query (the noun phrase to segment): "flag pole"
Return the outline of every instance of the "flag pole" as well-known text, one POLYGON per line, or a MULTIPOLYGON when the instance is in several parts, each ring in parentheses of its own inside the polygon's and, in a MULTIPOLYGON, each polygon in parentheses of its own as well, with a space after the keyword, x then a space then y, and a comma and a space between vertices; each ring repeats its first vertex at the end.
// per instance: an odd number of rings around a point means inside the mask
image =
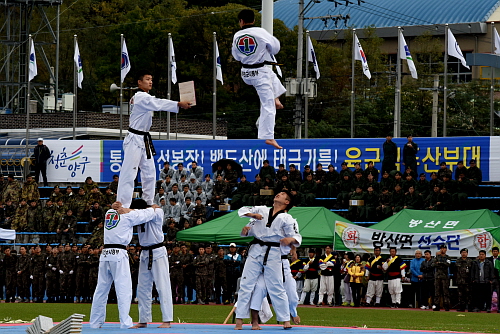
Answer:
MULTIPOLYGON (((28 44, 27 48, 30 52, 27 52, 28 58, 26 71, 28 74, 27 90, 26 107, 26 134, 25 151, 25 155, 26 159, 28 159, 29 155, 29 138, 30 116, 29 110, 30 104, 30 92, 31 88, 29 76, 29 70, 31 50, 31 46, 33 42, 32 40, 32 36, 33 35, 29 34, 28 44)), ((27 176, 29 171, 29 160, 27 160, 26 161, 24 165, 25 176, 27 176)))
POLYGON ((445 26, 445 45, 444 66, 444 71, 443 96, 443 137, 447 137, 447 77, 448 71, 447 67, 448 63, 448 35, 449 27, 447 23, 445 26))
MULTIPOLYGON (((121 141, 123 138, 123 101, 122 103, 123 97, 123 81, 120 73, 120 92, 119 96, 120 116, 120 130, 119 137, 121 141)), ((122 56, 124 41, 124 36, 125 35, 121 34, 121 40, 120 59, 120 71, 121 69, 121 65, 123 54, 122 56)))
MULTIPOLYGON (((490 67, 491 71, 490 97, 490 136, 494 136, 494 85, 495 71, 495 67, 490 67)), ((492 37, 491 48, 491 55, 495 54, 495 33, 494 22, 491 22, 491 33, 492 37)))
MULTIPOLYGON (((75 61, 74 64, 74 77, 73 88, 74 92, 73 99, 73 140, 76 140, 76 121, 77 101, 77 87, 78 65, 75 61)), ((74 38, 74 49, 76 52, 77 42, 77 36, 75 33, 74 38)))
POLYGON ((401 28, 402 27, 398 26, 398 36, 397 53, 396 74, 397 76, 396 81, 395 98, 394 121, 394 137, 401 137, 400 130, 400 125, 401 121, 400 117, 401 113, 401 61, 400 57, 401 57, 400 51, 401 45, 401 28))
POLYGON ((216 80, 217 72, 216 74, 217 66, 216 43, 216 32, 213 32, 213 130, 213 139, 217 138, 216 137, 216 80))
POLYGON ((310 50, 309 51, 309 47, 310 39, 309 32, 307 29, 306 34, 307 51, 307 55, 305 58, 305 89, 306 87, 305 94, 305 105, 304 109, 305 113, 304 124, 304 132, 305 130, 304 136, 307 140, 308 136, 308 104, 309 88, 310 90, 309 83, 309 60, 308 62, 310 50))
POLYGON ((356 29, 353 29, 353 37, 352 50, 351 79, 351 138, 354 138, 355 133, 354 124, 354 115, 355 111, 354 107, 355 99, 355 49, 356 33, 356 29))
MULTIPOLYGON (((168 60, 169 58, 168 65, 168 74, 167 95, 167 99, 171 99, 171 90, 172 70, 172 56, 170 52, 171 48, 172 39, 171 38, 171 33, 168 33, 168 60)), ((170 140, 170 124, 171 120, 170 116, 170 112, 167 112, 167 140, 170 140)))

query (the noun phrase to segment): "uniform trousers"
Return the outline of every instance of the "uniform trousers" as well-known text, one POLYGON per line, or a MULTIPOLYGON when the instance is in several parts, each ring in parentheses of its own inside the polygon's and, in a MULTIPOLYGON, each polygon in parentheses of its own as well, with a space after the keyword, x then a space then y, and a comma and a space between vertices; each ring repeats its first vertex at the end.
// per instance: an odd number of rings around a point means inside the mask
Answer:
POLYGON ((254 86, 260 99, 260 113, 258 125, 258 139, 274 139, 274 131, 276 111, 275 96, 273 86, 273 75, 276 76, 269 67, 264 66, 256 69, 241 68, 241 75, 243 80, 246 84, 254 86))
POLYGON ((343 299, 342 298, 343 302, 351 303, 352 301, 352 294, 350 284, 349 282, 344 282, 346 281, 342 280, 341 287, 341 291, 343 299))
POLYGON ((449 288, 450 282, 449 278, 435 278, 435 303, 439 309, 440 305, 440 298, 443 297, 443 305, 445 308, 449 308, 450 304, 449 295, 449 288))
POLYGON ((383 291, 383 280, 369 280, 368 283, 367 291, 366 296, 366 303, 368 303, 369 304, 374 296, 376 297, 376 303, 378 304, 380 303, 383 291))
POLYGON ((139 320, 140 323, 145 323, 152 322, 152 312, 151 312, 153 281, 154 281, 159 298, 163 322, 169 322, 173 321, 173 313, 172 294, 169 271, 169 264, 167 255, 158 258, 154 258, 151 270, 148 270, 148 265, 149 257, 147 251, 143 251, 140 258, 138 286, 137 294, 138 298, 139 320))
POLYGON ((90 328, 99 328, 104 324, 106 316, 106 307, 108 296, 112 283, 114 282, 117 298, 119 312, 120 326, 121 329, 126 329, 133 326, 132 318, 129 316, 132 294, 132 286, 129 263, 127 259, 122 259, 119 261, 99 261, 99 267, 98 282, 93 297, 90 320, 90 328))
POLYGON ((394 279, 389 279, 388 282, 388 289, 391 296, 392 303, 400 304, 401 302, 401 294, 403 290, 402 287, 402 283, 400 278, 396 278, 394 279))
MULTIPOLYGON (((259 276, 263 273, 266 286, 276 313, 276 320, 282 322, 290 320, 289 305, 287 295, 284 287, 280 247, 271 247, 266 265, 263 265, 264 258, 264 254, 261 254, 256 257, 248 256, 243 271, 240 282, 240 287, 238 295, 238 306, 236 312, 236 318, 241 319, 248 318, 252 294, 259 276)), ((251 254, 252 249, 249 250, 251 254)))
POLYGON ((303 290, 304 284, 304 280, 300 279, 302 280, 296 280, 296 292, 299 298, 300 298, 301 295, 303 290))
POLYGON ((320 280, 320 284, 319 295, 318 304, 321 304, 323 300, 324 296, 324 294, 327 294, 327 303, 330 304, 332 303, 334 292, 334 277, 332 276, 328 276, 322 275, 320 280))
POLYGON ((129 133, 125 139, 123 144, 124 158, 121 168, 117 193, 117 201, 121 202, 124 208, 129 208, 131 203, 134 189, 134 183, 137 176, 137 168, 140 168, 141 173, 142 191, 142 198, 146 201, 148 205, 152 205, 155 193, 155 175, 156 177, 155 161, 153 157, 151 159, 147 159, 145 146, 143 136, 129 133))
POLYGON ((304 281, 304 285, 300 299, 300 303, 304 303, 307 293, 310 292, 310 297, 309 302, 312 306, 314 304, 314 300, 318 286, 318 278, 312 279, 307 279, 307 277, 304 281))
MULTIPOLYGON (((297 315, 298 296, 296 292, 296 283, 291 274, 290 267, 287 259, 283 259, 283 261, 287 261, 283 265, 284 285, 288 299, 289 303, 289 309, 291 317, 296 317, 297 315)), ((260 275, 254 290, 251 300, 250 309, 256 310, 260 310, 262 305, 262 301, 267 295, 267 290, 263 275, 260 275)))

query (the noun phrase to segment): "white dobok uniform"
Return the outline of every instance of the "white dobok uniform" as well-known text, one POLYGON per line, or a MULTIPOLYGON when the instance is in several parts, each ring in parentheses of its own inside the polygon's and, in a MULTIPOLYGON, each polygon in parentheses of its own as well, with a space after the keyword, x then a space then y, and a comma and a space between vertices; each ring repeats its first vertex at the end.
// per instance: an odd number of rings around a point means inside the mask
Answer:
POLYGON ((238 306, 236 312, 236 318, 240 319, 248 318, 252 294, 259 277, 262 274, 275 311, 277 320, 282 322, 290 320, 289 304, 283 281, 282 261, 281 256, 282 252, 286 254, 290 253, 290 246, 280 246, 280 239, 287 237, 293 237, 297 242, 293 245, 298 248, 302 240, 296 220, 290 215, 284 212, 279 213, 272 219, 272 209, 263 206, 251 207, 253 208, 244 207, 238 210, 239 217, 244 217, 248 213, 256 213, 262 215, 262 220, 251 219, 247 226, 251 227, 247 236, 253 236, 258 243, 254 243, 250 246, 247 259, 241 276, 239 293, 238 294, 238 306), (266 226, 271 218, 270 228, 266 226), (272 243, 272 246, 264 244, 265 243, 272 243))
MULTIPOLYGON (((297 317, 297 306, 299 301, 297 292, 296 287, 296 282, 291 273, 290 264, 288 259, 282 259, 282 280, 284 280, 284 286, 288 300, 289 312, 292 317, 297 317)), ((251 300, 250 309, 257 310, 261 310, 262 306, 263 299, 267 299, 267 289, 263 275, 260 275, 256 285, 254 289, 253 294, 251 300)))
POLYGON ((142 248, 140 259, 138 279, 138 289, 137 294, 138 298, 139 322, 144 323, 152 322, 152 314, 151 310, 153 283, 154 282, 159 296, 163 322, 169 322, 173 321, 173 312, 172 295, 169 272, 169 264, 167 251, 163 244, 164 236, 162 229, 163 221, 163 210, 157 209, 153 219, 145 224, 138 227, 138 234, 139 242, 142 248), (149 258, 152 252, 152 259, 149 258), (149 251, 149 247, 154 248, 149 251))
POLYGON ((233 36, 232 53, 234 58, 242 63, 241 75, 243 80, 246 84, 254 86, 258 94, 261 103, 258 130, 258 139, 274 139, 274 129, 275 123, 276 107, 274 98, 284 93, 284 88, 280 83, 281 88, 275 80, 279 81, 272 69, 264 65, 264 62, 273 62, 273 56, 279 52, 280 46, 278 39, 273 36, 263 28, 251 26, 245 26, 233 36), (253 66, 253 68, 247 68, 244 66, 253 66), (274 96, 280 92, 281 94, 274 96), (262 66, 257 65, 262 64, 262 66))
MULTIPOLYGON (((142 198, 146 201, 148 205, 152 205, 155 193, 155 182, 156 174, 155 161, 152 155, 148 160, 147 155, 147 149, 144 135, 135 134, 129 131, 123 143, 124 159, 121 168, 117 193, 117 201, 121 202, 124 208, 129 208, 132 200, 134 185, 134 181, 137 176, 139 167, 141 171, 142 192, 142 198)), ((138 91, 131 100, 131 111, 129 122, 129 127, 135 130, 148 133, 152 124, 152 118, 154 111, 167 111, 177 113, 178 109, 177 102, 166 99, 159 99, 143 91, 138 91)))
POLYGON ((152 220, 158 212, 163 213, 161 209, 149 208, 145 210, 135 211, 126 214, 120 215, 114 210, 107 210, 104 223, 104 248, 100 256, 97 286, 93 298, 90 319, 90 328, 99 328, 104 324, 106 316, 106 307, 109 291, 113 282, 114 282, 118 304, 120 323, 120 328, 125 329, 133 326, 132 318, 129 315, 130 307, 132 296, 132 284, 128 254, 125 248, 132 239, 133 226, 152 220))

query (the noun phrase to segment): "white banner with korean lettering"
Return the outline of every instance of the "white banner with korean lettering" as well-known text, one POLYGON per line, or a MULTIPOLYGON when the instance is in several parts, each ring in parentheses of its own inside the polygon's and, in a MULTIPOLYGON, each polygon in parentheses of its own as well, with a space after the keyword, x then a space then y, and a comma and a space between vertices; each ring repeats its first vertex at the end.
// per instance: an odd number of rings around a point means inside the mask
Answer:
POLYGON ((336 221, 335 224, 336 237, 335 242, 335 250, 342 250, 355 252, 372 253, 374 247, 379 246, 384 254, 389 254, 389 247, 396 247, 399 255, 404 255, 413 256, 416 250, 430 250, 434 256, 444 242, 447 246, 448 250, 447 255, 454 257, 460 257, 460 249, 467 248, 469 253, 469 257, 477 257, 479 250, 484 250, 491 255, 491 248, 499 245, 498 241, 490 233, 497 228, 484 228, 453 230, 444 232, 428 233, 395 232, 372 229, 359 226, 359 225, 336 221))
POLYGON ((76 182, 83 183, 88 176, 92 177, 93 181, 97 182, 101 182, 102 161, 102 141, 88 140, 80 140, 76 141, 68 140, 48 140, 44 142, 51 152, 51 156, 47 162, 47 177, 49 182, 76 182))

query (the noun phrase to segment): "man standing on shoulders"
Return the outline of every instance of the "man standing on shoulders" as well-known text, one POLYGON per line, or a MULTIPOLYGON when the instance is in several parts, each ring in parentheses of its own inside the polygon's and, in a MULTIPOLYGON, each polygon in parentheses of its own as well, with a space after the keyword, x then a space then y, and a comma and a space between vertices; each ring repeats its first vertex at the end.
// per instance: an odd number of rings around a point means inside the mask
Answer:
POLYGON ((156 154, 149 131, 152 125, 153 111, 167 111, 177 113, 179 107, 186 109, 190 108, 190 104, 185 101, 177 102, 165 99, 160 99, 150 95, 149 92, 152 88, 153 80, 152 74, 146 70, 139 73, 137 82, 139 91, 134 96, 131 100, 131 112, 130 116, 128 134, 123 143, 124 157, 120 174, 117 195, 117 201, 121 202, 125 208, 129 207, 131 202, 134 188, 134 182, 137 176, 138 168, 141 170, 142 192, 142 198, 146 201, 148 205, 152 205, 155 192, 155 179, 156 175, 154 155, 156 154))
MULTIPOLYGON (((241 77, 246 84, 254 86, 258 94, 261 103, 260 112, 260 116, 258 122, 258 139, 265 139, 265 143, 273 146, 278 149, 283 149, 278 144, 274 138, 274 131, 277 103, 273 86, 275 73, 265 65, 270 65, 274 63, 274 55, 278 53, 280 49, 280 41, 264 29, 259 27, 254 26, 255 16, 254 11, 249 9, 244 9, 238 15, 239 24, 241 28, 234 36, 233 40, 232 53, 234 58, 242 63, 241 77)), ((282 107, 280 103, 277 107, 282 107)))
POLYGON ((397 251, 396 247, 390 247, 390 256, 387 261, 383 263, 382 268, 387 272, 388 276, 388 289, 391 296, 392 304, 391 308, 399 308, 401 301, 402 285, 402 281, 405 276, 405 271, 406 265, 401 258, 396 255, 397 251))
POLYGON ((39 181, 39 176, 41 172, 44 184, 46 188, 48 185, 46 171, 47 165, 47 161, 51 156, 50 150, 47 146, 43 144, 43 138, 38 138, 37 145, 34 149, 34 153, 35 163, 34 161, 35 169, 35 182, 38 183, 39 181))
POLYGON ((433 305, 434 311, 439 311, 440 307, 441 297, 443 298, 443 304, 445 311, 449 311, 450 306, 449 293, 449 269, 451 262, 450 256, 446 255, 447 249, 447 245, 443 243, 440 247, 440 252, 436 254, 435 261, 434 259, 433 265, 435 269, 435 309, 433 305))

